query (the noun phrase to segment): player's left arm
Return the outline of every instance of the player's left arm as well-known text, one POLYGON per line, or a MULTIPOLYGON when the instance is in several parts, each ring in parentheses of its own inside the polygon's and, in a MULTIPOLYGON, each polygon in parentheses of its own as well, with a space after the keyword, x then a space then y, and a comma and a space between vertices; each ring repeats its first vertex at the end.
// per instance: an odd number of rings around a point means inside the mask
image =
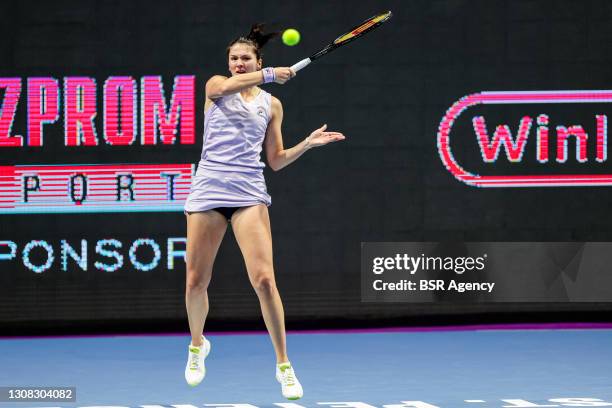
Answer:
POLYGON ((264 144, 267 160, 270 167, 275 171, 282 169, 296 160, 305 152, 314 147, 318 147, 336 141, 344 140, 345 136, 339 132, 334 132, 326 131, 327 125, 324 125, 320 128, 314 131, 300 143, 288 149, 284 149, 281 130, 283 115, 283 110, 281 102, 276 98, 272 96, 271 109, 271 118, 267 128, 264 144))

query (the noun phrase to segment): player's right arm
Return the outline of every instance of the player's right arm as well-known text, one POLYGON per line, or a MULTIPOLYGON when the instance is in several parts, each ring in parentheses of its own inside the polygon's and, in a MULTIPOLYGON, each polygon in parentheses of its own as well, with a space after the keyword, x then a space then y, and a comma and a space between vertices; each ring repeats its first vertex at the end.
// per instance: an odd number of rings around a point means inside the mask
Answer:
MULTIPOLYGON (((264 83, 263 71, 259 70, 258 71, 227 77, 220 75, 216 75, 210 78, 206 84, 206 93, 207 99, 215 99, 239 92, 244 89, 259 85, 264 83)), ((283 84, 287 81, 296 74, 290 68, 284 67, 278 67, 273 69, 276 77, 275 83, 283 84)))

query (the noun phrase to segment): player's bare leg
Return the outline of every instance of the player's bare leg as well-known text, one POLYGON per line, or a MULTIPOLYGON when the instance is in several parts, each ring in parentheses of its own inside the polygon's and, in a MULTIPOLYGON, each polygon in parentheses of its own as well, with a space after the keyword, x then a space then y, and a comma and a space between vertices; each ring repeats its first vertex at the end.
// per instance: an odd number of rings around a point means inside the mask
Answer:
POLYGON ((199 384, 205 376, 205 369, 204 360, 210 351, 210 344, 202 335, 206 317, 209 309, 207 289, 211 279, 213 263, 224 235, 227 228, 227 221, 224 216, 215 211, 187 214, 187 239, 186 262, 187 267, 186 282, 186 293, 185 297, 190 331, 192 339, 189 348, 188 362, 185 371, 186 381, 193 386, 199 384))
POLYGON ((238 210, 232 218, 232 227, 246 263, 247 270, 250 281, 259 299, 263 317, 274 347, 277 361, 276 374, 277 379, 282 385, 282 395, 289 399, 297 399, 303 396, 302 388, 287 358, 285 327, 283 305, 276 284, 274 275, 271 231, 268 210, 265 205, 257 205, 238 210))

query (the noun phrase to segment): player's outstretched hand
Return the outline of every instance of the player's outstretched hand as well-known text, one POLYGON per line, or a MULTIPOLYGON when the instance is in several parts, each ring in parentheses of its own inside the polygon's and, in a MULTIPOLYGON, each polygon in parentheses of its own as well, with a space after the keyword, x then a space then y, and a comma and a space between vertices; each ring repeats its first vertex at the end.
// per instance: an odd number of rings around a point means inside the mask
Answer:
POLYGON ((287 82, 291 78, 295 77, 296 73, 291 68, 287 67, 276 67, 275 69, 274 67, 275 79, 276 77, 275 82, 279 84, 283 84, 287 82))
POLYGON ((326 131, 327 127, 327 124, 324 124, 321 128, 317 129, 310 134, 307 139, 308 141, 308 148, 317 147, 325 145, 332 142, 340 141, 345 139, 345 137, 342 133, 333 131, 326 131))

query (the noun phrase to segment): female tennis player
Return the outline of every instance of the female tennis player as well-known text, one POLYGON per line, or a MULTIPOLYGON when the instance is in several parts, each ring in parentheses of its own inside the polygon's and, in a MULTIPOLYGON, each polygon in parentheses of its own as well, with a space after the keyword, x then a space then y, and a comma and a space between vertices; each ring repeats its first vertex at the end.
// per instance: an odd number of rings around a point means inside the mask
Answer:
POLYGON ((281 383, 282 395, 289 399, 301 398, 304 391, 287 356, 283 305, 276 286, 273 265, 271 230, 268 211, 271 199, 267 192, 260 155, 263 147, 269 166, 277 172, 293 162, 309 149, 345 139, 341 133, 326 131, 326 124, 314 131, 301 142, 291 148, 284 149, 281 131, 283 109, 280 101, 257 86, 266 83, 284 84, 296 74, 288 67, 262 68, 262 48, 274 34, 263 34, 263 24, 253 26, 249 35, 232 41, 227 49, 229 77, 218 75, 211 77, 206 84, 205 123, 202 154, 185 207, 187 218, 187 246, 186 305, 192 338, 185 373, 187 383, 195 387, 205 376, 205 359, 211 348, 210 342, 203 336, 204 323, 209 309, 207 288, 211 279, 213 263, 229 221, 244 258, 249 279, 258 297, 264 320, 276 354, 276 379, 281 383))

